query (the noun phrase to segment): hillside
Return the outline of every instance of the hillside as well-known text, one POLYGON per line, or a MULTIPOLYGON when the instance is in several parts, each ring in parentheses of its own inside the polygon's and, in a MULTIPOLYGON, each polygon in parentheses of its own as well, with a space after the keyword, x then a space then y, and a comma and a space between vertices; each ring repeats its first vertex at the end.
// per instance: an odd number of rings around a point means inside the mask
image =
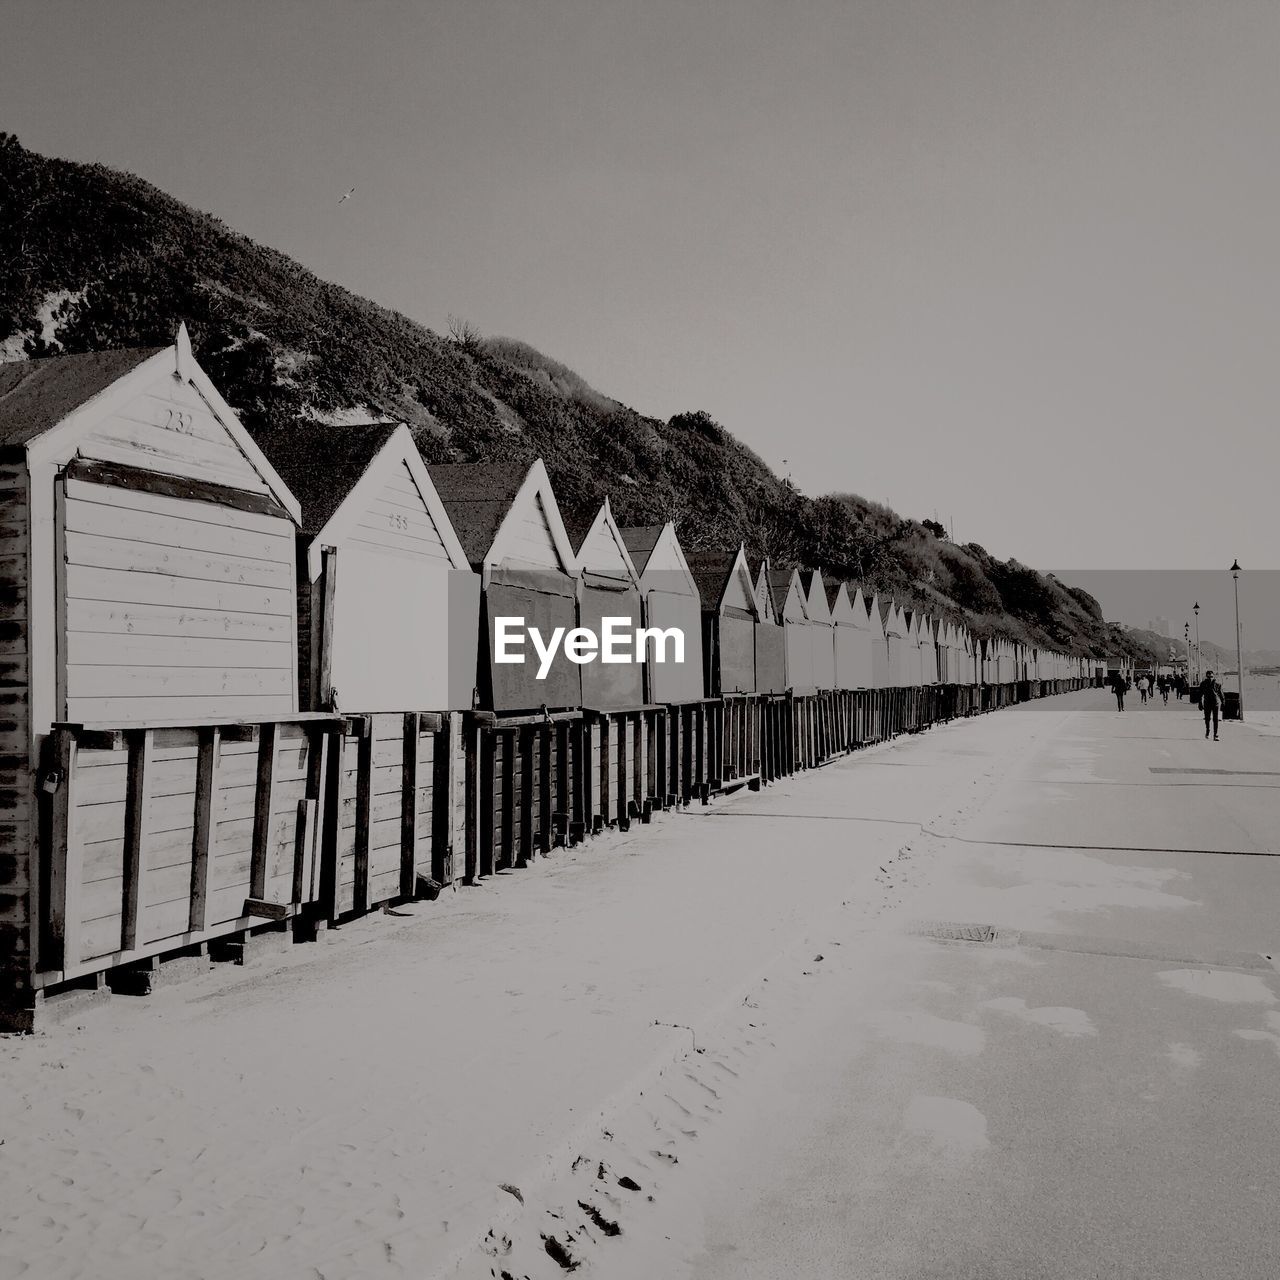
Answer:
POLYGON ((745 540, 753 555, 769 555, 777 564, 812 564, 968 624, 981 634, 1000 633, 1081 653, 1139 653, 1142 643, 1104 621, 1095 600, 1013 561, 999 562, 978 545, 955 546, 939 526, 922 524, 847 493, 812 499, 798 493, 705 412, 684 412, 664 421, 646 416, 593 389, 572 370, 515 339, 484 337, 462 322, 447 337, 330 283, 129 174, 40 156, 0 133, 0 361, 75 351, 168 343, 180 321, 187 322, 197 356, 251 430, 286 431, 301 418, 330 421, 390 418, 407 422, 429 462, 543 456, 566 511, 590 512, 607 492, 622 524, 675 520, 688 550, 726 548, 745 540))

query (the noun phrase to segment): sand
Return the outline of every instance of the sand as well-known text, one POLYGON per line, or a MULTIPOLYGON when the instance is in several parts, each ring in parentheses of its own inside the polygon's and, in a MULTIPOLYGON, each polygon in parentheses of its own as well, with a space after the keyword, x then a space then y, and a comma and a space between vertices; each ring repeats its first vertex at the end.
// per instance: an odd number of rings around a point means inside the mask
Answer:
MULTIPOLYGON (((761 792, 667 816, 428 903, 365 918, 257 967, 222 968, 144 999, 120 998, 44 1035, 0 1041, 0 1277, 324 1277, 561 1275, 568 1264, 611 1275, 664 1273, 653 1255, 608 1251, 619 1236, 661 1213, 663 1241, 680 1235, 681 1197, 664 1189, 708 1126, 751 1126, 752 1111, 734 1103, 744 1079, 825 999, 874 1001, 878 969, 928 943, 883 932, 937 840, 922 833, 963 819, 1069 710, 1001 713, 896 742, 761 792)), ((957 1100, 921 1099, 905 1119, 906 1131, 961 1162, 981 1158, 983 1124, 957 1100)), ((903 1038, 925 1051, 969 1055, 982 1049, 982 1027, 924 1019, 881 1023, 870 1034, 903 1038)), ((1168 897, 1161 872, 1119 886, 1086 862, 1072 861, 1062 877, 1067 895, 1168 897)), ((1072 1010, 1031 1010, 1049 1034, 1081 1034, 1072 1010)))

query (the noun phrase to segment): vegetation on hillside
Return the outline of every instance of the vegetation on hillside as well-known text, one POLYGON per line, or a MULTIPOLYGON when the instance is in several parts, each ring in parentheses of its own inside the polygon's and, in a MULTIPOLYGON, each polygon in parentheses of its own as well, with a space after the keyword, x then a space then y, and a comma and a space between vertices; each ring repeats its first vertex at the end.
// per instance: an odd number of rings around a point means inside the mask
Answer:
POLYGON ((936 522, 916 522, 852 494, 804 497, 704 411, 683 412, 665 421, 647 417, 595 390, 573 371, 514 338, 486 338, 464 320, 452 320, 445 336, 316 277, 288 256, 264 247, 127 173, 39 156, 0 133, 0 359, 170 342, 180 320, 187 323, 198 359, 253 431, 287 431, 298 419, 387 418, 408 422, 428 462, 543 456, 566 511, 593 512, 607 491, 621 524, 674 520, 689 550, 746 546, 778 564, 814 565, 989 635, 998 633, 1079 653, 1141 654, 1141 642, 1105 622, 1094 599, 1014 561, 999 562, 978 545, 955 546, 936 522))

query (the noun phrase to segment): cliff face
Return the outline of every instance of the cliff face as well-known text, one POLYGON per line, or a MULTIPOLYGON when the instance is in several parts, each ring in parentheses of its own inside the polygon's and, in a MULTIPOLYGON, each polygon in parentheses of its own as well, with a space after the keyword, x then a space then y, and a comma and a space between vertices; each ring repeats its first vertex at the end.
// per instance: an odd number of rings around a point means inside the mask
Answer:
POLYGON ((706 413, 691 412, 663 421, 645 416, 595 390, 569 369, 516 340, 484 337, 463 324, 447 337, 317 277, 284 255, 260 245, 129 174, 39 156, 0 133, 0 360, 76 351, 168 344, 180 320, 187 323, 198 358, 252 430, 286 431, 299 420, 393 419, 407 422, 429 462, 543 457, 567 512, 592 512, 607 491, 620 524, 675 521, 687 550, 725 548, 744 540, 753 555, 769 555, 775 562, 814 565, 972 626, 1079 652, 1133 652, 1136 642, 1108 627, 1092 599, 1012 561, 997 562, 978 546, 953 546, 941 532, 849 494, 810 499, 796 492, 706 413))

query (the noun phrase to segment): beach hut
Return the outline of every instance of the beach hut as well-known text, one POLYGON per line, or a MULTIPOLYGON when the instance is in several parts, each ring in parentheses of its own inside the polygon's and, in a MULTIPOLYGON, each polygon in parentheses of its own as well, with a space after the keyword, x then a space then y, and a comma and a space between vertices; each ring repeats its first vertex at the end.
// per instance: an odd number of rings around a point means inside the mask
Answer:
POLYGON ((904 607, 901 612, 904 632, 902 683, 906 687, 917 687, 920 682, 919 651, 919 630, 916 612, 909 607, 904 607))
POLYGON ((536 626, 545 640, 560 626, 566 634, 577 625, 577 561, 542 460, 531 463, 435 464, 427 469, 472 568, 481 576, 482 598, 479 661, 479 707, 501 714, 581 707, 582 694, 581 668, 559 648, 544 671, 525 631, 536 626), (498 619, 507 620, 499 637, 498 619))
POLYGON ((803 696, 815 691, 814 651, 813 633, 810 627, 805 593, 798 569, 770 569, 769 582, 776 611, 783 625, 787 688, 795 695, 803 696))
POLYGON ((744 549, 740 546, 736 552, 704 552, 688 554, 687 561, 699 591, 702 605, 705 687, 706 697, 718 697, 738 693, 755 693, 757 689, 755 670, 755 627, 759 617, 754 588, 744 549))
POLYGON ((754 593, 758 616, 755 632, 755 656, 760 749, 760 771, 764 781, 771 781, 794 771, 791 709, 788 704, 784 629, 776 607, 770 580, 770 565, 767 557, 762 557, 753 575, 754 593))
POLYGON ((905 688, 911 681, 911 669, 908 656, 908 625, 905 613, 892 599, 881 602, 881 608, 888 660, 888 687, 905 688))
POLYGON ((935 620, 935 644, 938 682, 945 685, 954 684, 957 666, 954 650, 953 635, 953 624, 947 619, 935 620))
POLYGON ((303 506, 299 543, 299 668, 302 705, 311 710, 343 711, 345 730, 331 756, 323 882, 326 913, 333 918, 452 882, 456 813, 462 789, 462 715, 474 705, 480 580, 472 569, 406 425, 393 422, 343 426, 299 422, 288 429, 259 433, 257 440, 303 506))
POLYGON ((873 687, 880 689, 891 687, 889 656, 889 650, 885 627, 889 612, 889 603, 881 598, 879 593, 873 593, 867 598, 868 628, 872 636, 873 676, 873 687))
POLYGON ((582 737, 582 668, 560 644, 548 658, 539 653, 532 631, 547 649, 558 628, 562 639, 577 627, 578 579, 576 559, 543 461, 432 465, 427 470, 471 566, 481 577, 477 710, 469 720, 475 736, 468 735, 477 825, 468 822, 465 873, 468 878, 527 864, 535 852, 546 854, 553 841, 572 842, 582 836, 588 826, 584 806, 587 762, 582 737))
POLYGON ((762 558, 754 578, 754 596, 758 612, 755 645, 757 691, 764 695, 782 695, 787 689, 784 629, 775 604, 774 594, 770 582, 770 566, 767 558, 762 558))
POLYGON ((700 701, 705 692, 701 635, 701 602, 699 593, 672 523, 660 525, 621 528, 620 532, 634 567, 638 574, 646 628, 678 629, 684 638, 684 661, 655 662, 651 655, 646 665, 647 680, 646 699, 651 704, 678 705, 700 701))
MULTIPOLYGON (((647 758, 655 722, 646 701, 645 661, 635 659, 634 647, 644 625, 640 576, 606 498, 589 520, 566 522, 578 567, 578 625, 600 638, 601 648, 614 647, 625 659, 621 661, 596 660, 582 667, 582 697, 586 737, 591 754, 588 793, 588 820, 594 829, 617 823, 625 829, 633 816, 647 819, 651 806, 647 758)), ((658 657, 676 659, 672 644, 662 643, 658 657)), ((679 658, 684 658, 685 639, 679 643, 679 658)), ((660 647, 649 644, 650 653, 660 647)))
POLYGON ((920 643, 921 680, 923 685, 933 685, 939 683, 937 644, 938 621, 928 615, 921 615, 919 636, 920 643))
POLYGON ((649 789, 654 805, 664 806, 669 798, 687 794, 692 782, 684 783, 684 742, 693 740, 695 723, 704 712, 705 687, 701 596, 672 523, 623 529, 619 530, 638 575, 647 628, 679 631, 684 640, 684 662, 656 661, 656 654, 651 654, 646 665, 646 696, 649 703, 658 706, 653 746, 647 759, 649 789))
POLYGON ((65 356, 0 365, 0 495, 5 620, 0 628, 0 672, 5 710, 0 736, 6 814, 0 829, 0 864, 9 866, 0 889, 0 966, 8 976, 0 1001, 10 1025, 32 1022, 37 990, 262 923, 257 907, 290 916, 311 892, 320 747, 331 721, 312 722, 298 713, 295 538, 299 504, 196 361, 184 327, 169 348, 65 356))
POLYGON ((336 707, 352 713, 402 712, 410 708, 440 712, 470 710, 475 696, 479 584, 406 425, 391 423, 339 426, 301 422, 287 429, 261 433, 255 438, 301 503, 299 610, 301 699, 308 710, 336 707))
POLYGON ((814 687, 822 692, 835 689, 835 647, 834 626, 825 582, 820 569, 801 571, 800 578, 805 610, 811 633, 812 664, 814 687))
MULTIPOLYGON (((704 669, 708 699, 722 698, 721 721, 726 741, 748 741, 748 779, 754 783, 759 764, 757 748, 758 735, 752 727, 757 693, 756 666, 756 625, 759 620, 753 582, 743 546, 735 552, 707 552, 690 554, 687 559, 702 600, 704 669)), ((703 730, 695 729, 690 757, 695 790, 713 780, 702 760, 703 730)))
POLYGON ((874 668, 874 636, 866 603, 860 588, 854 587, 851 595, 847 584, 835 583, 834 588, 834 600, 830 605, 835 632, 836 668, 836 688, 853 690, 871 688, 875 686, 874 668))

